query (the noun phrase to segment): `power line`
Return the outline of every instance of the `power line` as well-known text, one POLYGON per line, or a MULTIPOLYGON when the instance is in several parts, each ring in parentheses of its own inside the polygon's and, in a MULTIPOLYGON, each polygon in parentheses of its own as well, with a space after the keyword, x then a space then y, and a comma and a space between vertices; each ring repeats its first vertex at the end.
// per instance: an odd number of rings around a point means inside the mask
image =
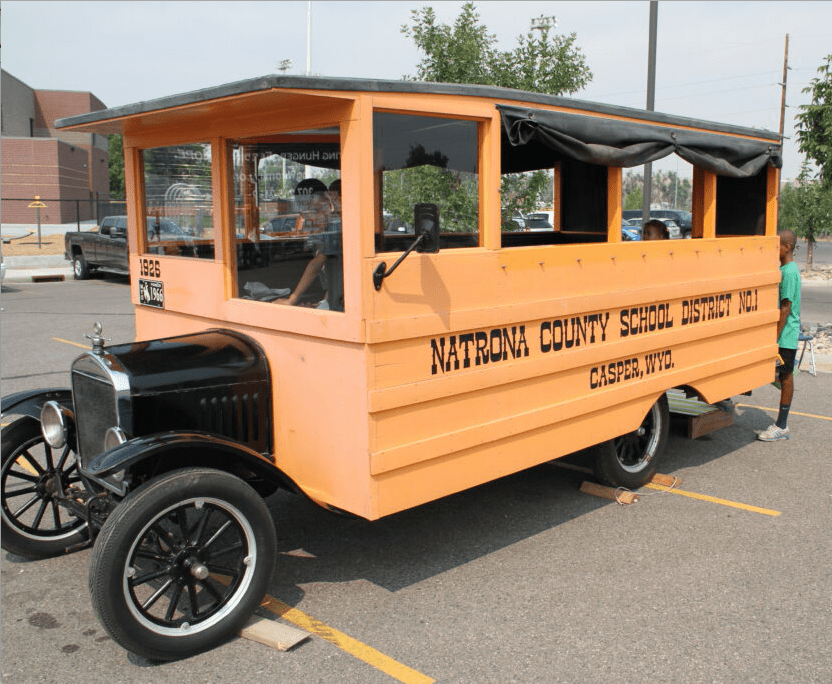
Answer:
MULTIPOLYGON (((776 75, 777 71, 769 70, 769 71, 726 77, 698 81, 673 85, 662 85, 660 89, 678 88, 711 83, 742 78, 747 78, 765 75, 776 75)), ((609 97, 617 95, 638 94, 643 93, 645 89, 623 91, 595 96, 598 97, 609 97)))
POLYGON ((693 93, 684 95, 680 95, 672 97, 666 97, 658 98, 659 101, 664 102, 690 98, 693 97, 702 97, 708 95, 720 94, 724 93, 766 88, 779 85, 775 83, 766 83, 768 84, 753 85, 729 89, 709 91, 698 93, 693 93))

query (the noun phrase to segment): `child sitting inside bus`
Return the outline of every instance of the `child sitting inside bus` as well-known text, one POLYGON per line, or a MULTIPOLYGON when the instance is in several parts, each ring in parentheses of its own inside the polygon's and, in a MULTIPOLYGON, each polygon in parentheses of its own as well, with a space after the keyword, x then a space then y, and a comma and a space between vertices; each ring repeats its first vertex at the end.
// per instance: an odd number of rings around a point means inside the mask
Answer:
POLYGON ((669 230, 665 223, 659 220, 654 219, 645 223, 644 226, 642 236, 642 240, 660 240, 669 239, 669 230))
POLYGON ((311 228, 314 233, 308 240, 315 252, 289 297, 277 300, 277 303, 293 305, 299 304, 300 299, 314 281, 320 275, 327 296, 315 308, 343 311, 343 276, 341 226, 341 183, 339 179, 332 183, 328 189, 319 179, 305 179, 298 184, 296 195, 305 196, 310 200, 310 211, 304 213, 304 232, 311 228))

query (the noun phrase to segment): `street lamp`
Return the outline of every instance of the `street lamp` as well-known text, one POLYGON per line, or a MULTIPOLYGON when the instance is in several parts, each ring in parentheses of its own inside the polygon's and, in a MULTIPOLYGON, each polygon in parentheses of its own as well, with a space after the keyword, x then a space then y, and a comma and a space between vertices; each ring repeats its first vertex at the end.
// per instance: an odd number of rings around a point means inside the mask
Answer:
POLYGON ((531 30, 546 30, 557 27, 557 20, 555 16, 550 16, 546 17, 543 16, 531 19, 531 30))

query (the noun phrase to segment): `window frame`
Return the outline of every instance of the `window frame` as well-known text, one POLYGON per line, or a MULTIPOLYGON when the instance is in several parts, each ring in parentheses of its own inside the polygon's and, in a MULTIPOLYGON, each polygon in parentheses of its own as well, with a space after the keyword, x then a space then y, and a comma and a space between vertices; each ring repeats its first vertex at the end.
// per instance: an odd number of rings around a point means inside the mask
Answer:
MULTIPOLYGON (((369 117, 370 139, 370 147, 369 154, 371 159, 373 196, 373 219, 372 223, 373 239, 370 244, 371 256, 389 255, 398 253, 405 250, 393 249, 384 251, 377 249, 376 236, 384 231, 383 208, 383 194, 380 184, 382 177, 377 171, 375 161, 376 144, 375 133, 376 114, 391 114, 404 116, 443 119, 461 122, 470 122, 476 125, 477 152, 475 156, 477 168, 477 244, 454 247, 441 246, 439 253, 449 250, 454 251, 486 248, 489 243, 488 222, 486 218, 488 210, 487 192, 488 184, 487 171, 490 167, 487 152, 487 144, 494 119, 451 112, 444 110, 412 109, 404 110, 376 103, 373 107, 369 117)), ((443 219, 440 211, 440 228, 443 219)), ((498 122, 500 117, 494 112, 498 122)), ((496 142, 499 146, 499 133, 496 142)))

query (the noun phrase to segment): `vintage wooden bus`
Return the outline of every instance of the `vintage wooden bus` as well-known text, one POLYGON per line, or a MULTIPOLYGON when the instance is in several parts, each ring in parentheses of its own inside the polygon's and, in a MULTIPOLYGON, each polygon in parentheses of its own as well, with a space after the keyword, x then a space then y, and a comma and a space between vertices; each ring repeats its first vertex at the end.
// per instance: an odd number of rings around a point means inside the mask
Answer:
POLYGON ((774 133, 492 87, 342 79, 271 76, 59 120, 58 129, 123 135, 129 223, 131 289, 138 341, 106 346, 101 330, 71 368, 72 388, 28 392, 3 399, 3 413, 22 416, 3 431, 2 536, 4 548, 35 558, 94 542, 90 582, 93 602, 104 625, 120 645, 151 658, 175 658, 210 647, 237 631, 264 594, 276 557, 273 522, 260 497, 284 486, 332 509, 373 520, 589 447, 601 482, 634 488, 650 480, 669 431, 666 391, 679 387, 712 403, 770 383, 775 362, 778 272, 777 199, 780 140, 774 133), (675 153, 692 167, 692 240, 622 241, 622 170, 675 153), (551 194, 552 228, 526 230, 513 216, 512 194, 535 186, 551 194), (141 226, 171 220, 188 233, 182 241, 158 243, 141 226))

